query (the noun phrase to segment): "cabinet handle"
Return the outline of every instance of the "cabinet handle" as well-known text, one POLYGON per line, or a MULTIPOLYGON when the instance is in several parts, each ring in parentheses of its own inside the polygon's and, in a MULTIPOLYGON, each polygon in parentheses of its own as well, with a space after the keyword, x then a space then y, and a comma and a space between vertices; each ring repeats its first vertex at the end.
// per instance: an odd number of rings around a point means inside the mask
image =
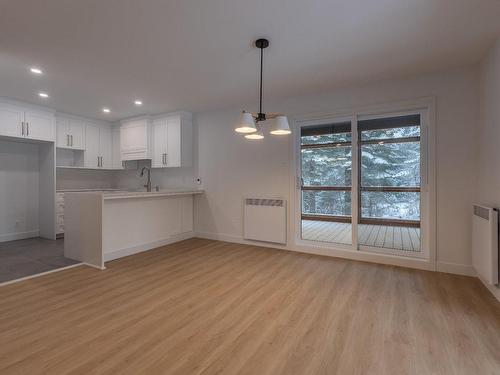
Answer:
POLYGON ((98 167, 100 167, 100 158, 98 155, 98 167))
POLYGON ((26 135, 24 133, 24 122, 21 123, 22 129, 22 136, 26 135))
POLYGON ((165 155, 165 163, 163 164, 167 165, 168 164, 167 159, 167 153, 163 154, 165 155))
POLYGON ((69 136, 67 133, 67 146, 70 146, 69 140, 69 136))
POLYGON ((162 157, 162 164, 165 165, 165 155, 163 152, 162 157))
POLYGON ((73 146, 73 135, 70 135, 71 143, 72 148, 73 146))
POLYGON ((29 135, 29 124, 30 123, 26 122, 27 129, 26 134, 28 137, 29 135))

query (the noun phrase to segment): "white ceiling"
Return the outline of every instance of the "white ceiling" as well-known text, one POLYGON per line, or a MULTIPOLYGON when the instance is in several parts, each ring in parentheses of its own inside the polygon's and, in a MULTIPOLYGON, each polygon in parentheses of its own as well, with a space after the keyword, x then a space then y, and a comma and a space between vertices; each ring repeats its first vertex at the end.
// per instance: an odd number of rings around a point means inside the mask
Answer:
POLYGON ((157 113, 180 109, 196 112, 257 101, 259 54, 251 44, 259 36, 269 37, 271 44, 265 55, 265 97, 289 96, 321 91, 338 86, 407 75, 476 63, 500 33, 500 0, 164 0, 92 0, 78 1, 56 0, 0 0, 0 95, 36 103, 44 103, 58 110, 89 117, 113 120, 142 113, 157 113), (46 74, 36 78, 27 71, 33 65, 40 66, 46 74), (43 102, 36 94, 42 89, 52 96, 43 102), (133 101, 137 97, 144 101, 143 108, 134 108, 133 101), (109 106, 113 112, 107 116, 100 111, 103 106, 109 106))

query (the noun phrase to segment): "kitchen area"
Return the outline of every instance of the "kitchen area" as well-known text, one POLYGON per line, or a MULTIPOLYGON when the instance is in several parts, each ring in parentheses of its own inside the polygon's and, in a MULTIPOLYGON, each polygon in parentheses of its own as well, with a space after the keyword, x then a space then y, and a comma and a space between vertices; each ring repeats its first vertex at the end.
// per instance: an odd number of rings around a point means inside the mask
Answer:
POLYGON ((152 116, 143 115, 112 122, 100 121, 58 112, 48 108, 0 98, 0 285, 83 264, 105 269, 105 262, 188 238, 193 237, 193 199, 202 192, 194 164, 193 127, 192 114, 185 112, 176 112, 152 116))

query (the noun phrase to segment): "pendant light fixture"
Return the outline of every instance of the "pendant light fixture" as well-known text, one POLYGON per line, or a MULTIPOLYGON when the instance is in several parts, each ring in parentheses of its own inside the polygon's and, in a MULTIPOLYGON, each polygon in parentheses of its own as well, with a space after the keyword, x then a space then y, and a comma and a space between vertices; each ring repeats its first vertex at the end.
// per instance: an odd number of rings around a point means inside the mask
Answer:
POLYGON ((269 46, 269 41, 266 39, 259 39, 255 41, 255 46, 260 49, 260 79, 259 102, 259 111, 256 115, 246 111, 243 111, 235 128, 235 132, 246 134, 245 138, 254 140, 263 139, 264 135, 262 129, 263 122, 270 121, 270 134, 275 135, 283 135, 290 134, 291 132, 288 122, 287 117, 281 114, 269 114, 263 113, 262 105, 263 91, 263 50, 269 46))

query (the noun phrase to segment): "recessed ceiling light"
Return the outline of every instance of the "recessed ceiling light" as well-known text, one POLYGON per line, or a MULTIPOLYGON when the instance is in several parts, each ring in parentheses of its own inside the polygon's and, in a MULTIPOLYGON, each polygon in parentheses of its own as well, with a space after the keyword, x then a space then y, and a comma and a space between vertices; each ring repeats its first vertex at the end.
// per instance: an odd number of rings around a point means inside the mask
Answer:
POLYGON ((134 104, 138 106, 140 106, 144 103, 140 100, 135 100, 134 104))
POLYGON ((30 69, 31 73, 39 75, 43 74, 42 70, 39 68, 35 67, 31 67, 30 69))
POLYGON ((49 95, 45 92, 39 92, 39 93, 38 95, 42 98, 49 98, 49 95))
POLYGON ((110 113, 110 109, 108 108, 104 108, 101 110, 105 113, 110 113))

